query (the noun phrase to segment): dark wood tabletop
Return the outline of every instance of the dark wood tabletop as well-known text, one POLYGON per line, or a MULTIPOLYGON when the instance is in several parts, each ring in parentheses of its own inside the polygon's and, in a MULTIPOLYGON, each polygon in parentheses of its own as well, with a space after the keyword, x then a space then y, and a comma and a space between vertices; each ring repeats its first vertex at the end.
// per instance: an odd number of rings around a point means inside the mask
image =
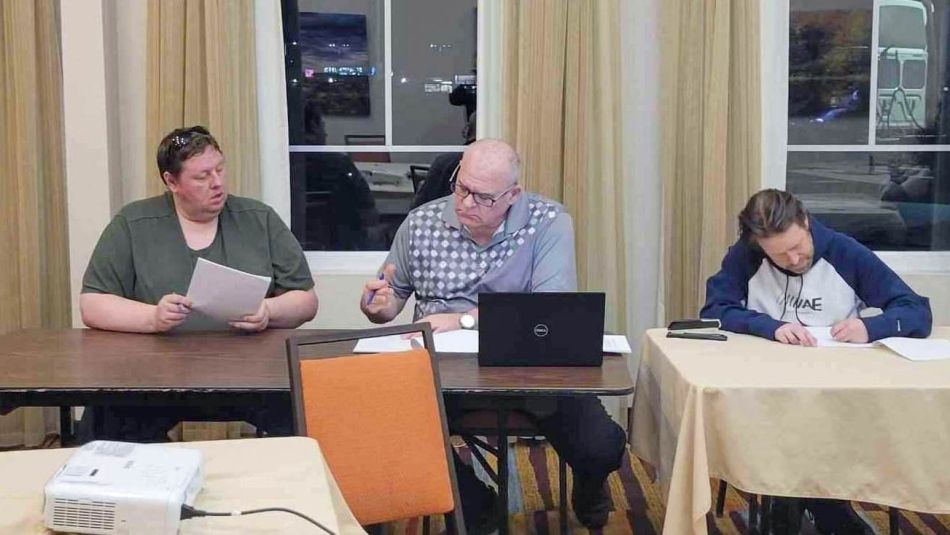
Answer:
MULTIPOLYGON (((260 333, 214 332, 144 335, 81 329, 25 330, 0 336, 0 407, 32 404, 90 404, 98 399, 147 395, 153 398, 181 394, 238 394, 287 393, 289 388, 285 341, 288 337, 329 332, 324 330, 270 330, 260 333)), ((479 367, 474 354, 440 354, 438 360, 441 384, 446 394, 478 393, 516 396, 535 395, 624 395, 632 392, 634 387, 624 356, 605 356, 602 367, 571 368, 555 367, 479 367)))

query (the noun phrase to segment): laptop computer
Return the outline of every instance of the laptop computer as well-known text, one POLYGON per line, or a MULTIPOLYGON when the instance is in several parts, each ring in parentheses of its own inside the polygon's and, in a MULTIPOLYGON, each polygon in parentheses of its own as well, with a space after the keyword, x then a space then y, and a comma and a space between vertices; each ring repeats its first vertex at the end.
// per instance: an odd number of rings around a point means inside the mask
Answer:
POLYGON ((572 293, 479 293, 479 346, 478 361, 480 366, 598 366, 602 365, 605 304, 605 293, 572 293))

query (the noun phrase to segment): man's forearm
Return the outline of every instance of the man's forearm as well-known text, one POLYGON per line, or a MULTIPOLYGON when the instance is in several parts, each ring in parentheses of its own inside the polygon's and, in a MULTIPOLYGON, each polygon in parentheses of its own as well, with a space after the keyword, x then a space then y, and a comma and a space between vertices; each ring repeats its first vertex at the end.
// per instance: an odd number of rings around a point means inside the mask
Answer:
POLYGON ((365 315, 372 323, 383 324, 393 320, 402 310, 405 304, 406 300, 399 299, 398 297, 394 297, 387 308, 384 309, 375 314, 370 313, 363 309, 365 315))
POLYGON ((84 293, 80 295, 80 308, 83 323, 88 327, 105 330, 140 333, 156 333, 155 320, 155 306, 110 294, 84 293))
POLYGON ((269 316, 269 328, 295 328, 315 317, 318 309, 318 301, 316 293, 312 290, 292 290, 275 297, 266 299, 269 316))

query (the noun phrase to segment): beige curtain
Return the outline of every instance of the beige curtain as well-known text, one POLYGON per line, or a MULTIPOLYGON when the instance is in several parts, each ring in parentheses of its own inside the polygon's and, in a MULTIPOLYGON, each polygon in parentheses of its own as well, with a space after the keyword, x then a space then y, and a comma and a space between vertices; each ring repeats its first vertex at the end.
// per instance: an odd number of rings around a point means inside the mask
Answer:
POLYGON ((504 137, 516 147, 524 161, 523 184, 527 190, 537 192, 562 202, 573 216, 575 227, 578 280, 581 289, 606 291, 607 297, 607 327, 620 332, 626 329, 625 306, 626 294, 623 213, 623 187, 620 86, 620 45, 619 5, 616 0, 538 0, 530 2, 505 2, 503 21, 504 48, 509 52, 503 60, 504 91, 502 113, 505 118, 504 137))
POLYGON ((760 185, 759 9, 757 0, 685 0, 662 3, 661 54, 662 175, 664 186, 664 235, 665 303, 667 319, 696 317, 705 299, 705 280, 718 270, 723 255, 736 236, 736 216, 748 198, 760 185))
POLYGON ((207 126, 220 143, 227 159, 228 176, 232 193, 260 198, 260 181, 253 0, 149 0, 147 16, 146 131, 146 190, 150 196, 165 191, 154 163, 154 151, 163 136, 174 128, 199 124, 207 126))
MULTIPOLYGON (((0 333, 29 328, 70 326, 70 300, 62 106, 62 87, 60 37, 58 26, 58 2, 54 0, 4 0, 0 5, 0 192, 0 302, 0 333)), ((42 409, 19 409, 0 418, 0 446, 35 445, 42 442, 49 422, 55 427, 56 418, 44 419, 42 409)))

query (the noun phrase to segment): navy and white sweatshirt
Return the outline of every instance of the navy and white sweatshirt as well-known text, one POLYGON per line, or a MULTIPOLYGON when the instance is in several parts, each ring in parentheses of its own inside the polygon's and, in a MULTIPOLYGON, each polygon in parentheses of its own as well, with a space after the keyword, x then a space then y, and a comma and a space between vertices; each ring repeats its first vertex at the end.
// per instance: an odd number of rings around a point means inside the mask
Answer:
POLYGON ((830 326, 839 321, 858 316, 859 311, 866 307, 881 308, 884 314, 863 319, 871 341, 893 336, 914 337, 928 337, 932 327, 932 315, 928 299, 918 295, 871 251, 849 236, 833 231, 810 217, 809 225, 814 245, 813 267, 801 275, 779 268, 764 253, 740 240, 729 249, 718 273, 708 279, 706 303, 701 312, 703 318, 718 318, 725 330, 773 339, 775 331, 784 323, 793 322, 809 326, 830 326))

